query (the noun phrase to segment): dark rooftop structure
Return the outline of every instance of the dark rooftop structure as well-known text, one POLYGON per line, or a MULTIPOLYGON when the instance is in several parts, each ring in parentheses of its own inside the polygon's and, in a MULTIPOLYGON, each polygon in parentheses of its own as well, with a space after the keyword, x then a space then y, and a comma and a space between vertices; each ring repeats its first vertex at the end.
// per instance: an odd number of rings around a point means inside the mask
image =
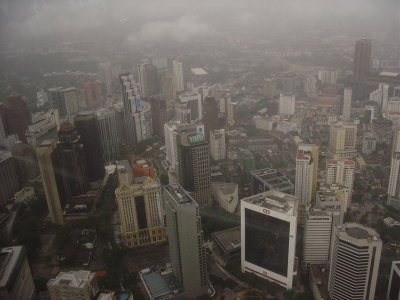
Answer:
POLYGON ((267 191, 271 190, 275 190, 289 194, 294 195, 294 186, 288 178, 280 172, 274 169, 267 168, 263 169, 257 170, 251 172, 252 182, 252 191, 253 195, 255 195, 267 191))
POLYGON ((241 242, 241 238, 240 227, 235 227, 228 229, 212 233, 212 237, 215 243, 215 249, 216 251, 226 263, 229 259, 233 257, 240 256, 241 242))

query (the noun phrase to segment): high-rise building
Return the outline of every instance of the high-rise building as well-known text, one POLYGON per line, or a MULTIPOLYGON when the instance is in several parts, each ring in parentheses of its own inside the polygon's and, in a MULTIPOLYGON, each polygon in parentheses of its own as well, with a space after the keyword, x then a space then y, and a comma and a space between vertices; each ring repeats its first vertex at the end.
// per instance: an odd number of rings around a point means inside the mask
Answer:
POLYGON ((295 94, 296 92, 296 75, 294 74, 289 74, 280 78, 281 88, 282 93, 295 94))
POLYGON ((371 40, 367 39, 363 39, 357 41, 355 45, 354 64, 353 73, 353 77, 355 90, 355 94, 359 97, 364 97, 365 91, 367 76, 370 72, 371 60, 371 46, 372 48, 371 40))
POLYGON ((215 160, 222 160, 226 158, 226 151, 225 136, 225 132, 224 128, 219 130, 211 130, 210 133, 210 151, 211 157, 215 160))
POLYGON ((60 126, 58 143, 56 148, 58 168, 57 172, 61 173, 62 186, 58 186, 59 191, 62 190, 62 196, 69 200, 70 198, 85 194, 89 189, 88 172, 87 160, 83 143, 81 138, 78 134, 74 125, 68 121, 64 121, 60 126))
POLYGON ((295 111, 295 95, 293 94, 282 94, 281 92, 280 96, 279 105, 279 114, 282 115, 294 115, 295 111))
POLYGON ((254 195, 268 191, 272 190, 276 190, 284 193, 294 195, 295 193, 295 188, 292 182, 284 175, 279 171, 274 169, 267 168, 263 169, 257 170, 251 172, 252 194, 254 195))
POLYGON ((382 113, 386 113, 388 109, 389 94, 389 90, 390 86, 388 84, 380 83, 378 87, 379 88, 375 90, 370 93, 370 101, 373 101, 377 103, 382 113))
POLYGON ((160 94, 164 96, 167 102, 170 103, 175 102, 176 98, 176 90, 174 73, 166 70, 160 73, 160 94))
POLYGON ((399 300, 400 298, 400 261, 393 261, 392 263, 390 275, 389 280, 388 289, 386 297, 386 300, 399 300))
POLYGON ((277 93, 277 80, 274 78, 264 78, 264 84, 263 91, 264 95, 268 98, 273 98, 277 93))
POLYGON ((203 235, 199 210, 199 206, 187 192, 185 189, 178 185, 167 185, 163 187, 163 198, 169 247, 169 253, 172 267, 175 275, 183 287, 184 292, 187 296, 194 297, 206 294, 208 289, 208 278, 206 258, 206 250, 204 244, 203 235))
POLYGON ((88 109, 92 109, 101 107, 102 105, 102 98, 100 86, 95 82, 93 81, 85 81, 82 86, 82 90, 83 96, 85 100, 86 106, 88 109))
POLYGON ((101 109, 96 111, 96 119, 98 124, 100 139, 102 145, 103 159, 104 162, 109 162, 114 161, 118 158, 119 154, 119 136, 117 128, 116 114, 114 110, 108 109, 101 109))
POLYGON ((159 183, 150 177, 147 177, 142 183, 130 184, 123 181, 115 191, 118 207, 121 225, 121 234, 123 243, 127 247, 138 247, 166 241, 166 235, 161 212, 161 203, 160 199, 161 189, 159 183))
POLYGON ((205 136, 208 141, 209 139, 211 130, 217 130, 221 128, 219 119, 218 114, 219 111, 217 103, 215 99, 215 97, 206 97, 203 102, 203 121, 205 128, 205 136))
POLYGON ((55 141, 45 141, 36 148, 37 157, 41 175, 47 203, 49 213, 52 223, 60 225, 64 224, 63 214, 62 209, 62 205, 59 193, 57 186, 60 182, 59 176, 56 172, 58 167, 56 157, 57 157, 56 150, 56 145, 55 141))
POLYGON ((333 225, 332 224, 333 219, 332 216, 332 212, 321 209, 306 208, 304 225, 303 244, 303 260, 305 264, 327 264, 329 257, 333 225))
POLYGON ((350 123, 343 123, 339 122, 330 126, 330 136, 328 154, 333 159, 352 159, 356 157, 357 153, 356 148, 355 150, 357 139, 357 125, 350 123))
POLYGON ((193 198, 200 207, 205 207, 211 205, 211 184, 210 177, 211 179, 210 160, 210 148, 209 144, 202 133, 190 134, 182 132, 177 135, 178 149, 177 154, 177 166, 176 170, 177 176, 177 181, 193 198))
POLYGON ((18 177, 21 188, 29 180, 33 179, 37 177, 39 172, 36 159, 36 155, 33 147, 32 146, 21 141, 17 141, 12 145, 11 152, 14 159, 17 170, 18 177))
POLYGON ((103 84, 104 84, 107 97, 112 95, 112 70, 111 63, 107 61, 106 62, 102 62, 98 64, 98 80, 103 84))
POLYGON ((181 62, 174 60, 172 62, 172 68, 174 76, 175 82, 176 91, 178 92, 182 92, 185 90, 183 74, 183 69, 182 62, 181 62))
POLYGON ((298 218, 300 223, 303 224, 305 207, 310 206, 315 198, 317 187, 318 163, 318 158, 319 152, 317 146, 312 144, 299 144, 297 151, 296 160, 295 190, 295 195, 299 202, 298 208, 299 208, 298 218))
POLYGON ((7 204, 14 194, 16 192, 20 189, 20 186, 17 173, 17 168, 14 160, 10 151, 0 150, 0 179, 1 177, 0 184, 0 204, 3 205, 7 204))
POLYGON ((329 185, 336 184, 340 185, 347 189, 345 201, 346 203, 346 207, 345 212, 349 206, 350 208, 351 202, 351 196, 353 188, 354 182, 355 162, 351 160, 326 160, 326 176, 325 180, 329 185))
POLYGON ((315 76, 313 75, 308 75, 306 78, 304 90, 307 96, 307 97, 312 98, 317 97, 318 95, 317 80, 315 76))
POLYGON ((150 97, 151 109, 152 122, 153 134, 157 135, 161 137, 164 136, 164 125, 167 121, 167 101, 166 99, 163 95, 159 94, 154 96, 150 97))
POLYGON ((157 67, 151 64, 146 63, 148 64, 139 64, 137 67, 138 76, 140 88, 140 93, 141 99, 146 99, 151 96, 158 94, 159 87, 157 67))
POLYGON ((337 84, 338 71, 335 69, 328 68, 324 68, 319 70, 318 71, 318 79, 322 84, 335 85, 337 84))
POLYGON ((394 154, 398 152, 400 152, 400 128, 396 128, 394 131, 393 137, 392 140, 392 145, 391 156, 393 157, 394 154))
POLYGON ((72 87, 68 88, 58 87, 56 88, 51 88, 47 90, 50 106, 50 107, 54 109, 58 109, 60 117, 66 117, 71 118, 78 113, 79 109, 78 103, 77 92, 76 88, 72 87))
POLYGON ((297 200, 294 196, 273 190, 249 197, 241 200, 241 266, 242 272, 249 272, 280 285, 287 289, 292 289, 294 272, 296 242, 297 222, 297 200))
POLYGON ((12 246, 14 247, 0 248, 0 299, 5 300, 27 300, 36 299, 36 293, 33 279, 27 257, 25 246, 12 246))
POLYGON ((74 119, 74 121, 76 128, 77 132, 81 137, 82 142, 85 154, 87 166, 88 177, 90 181, 96 181, 104 179, 105 172, 103 156, 102 145, 99 130, 99 125, 96 119, 95 113, 91 111, 80 112, 74 119))
POLYGON ((31 117, 26 103, 22 96, 21 96, 13 92, 7 99, 5 109, 6 117, 3 121, 7 122, 6 130, 6 134, 16 134, 19 140, 26 142, 27 141, 25 133, 31 123, 31 117))
POLYGON ((346 122, 350 121, 351 111, 351 105, 352 93, 352 89, 350 88, 345 88, 344 90, 343 103, 342 112, 343 120, 346 122))
POLYGON ((61 272, 54 278, 49 280, 47 284, 48 292, 49 290, 50 300, 68 300, 72 299, 81 300, 93 300, 96 296, 99 291, 95 273, 93 272, 80 270, 80 271, 61 272))
POLYGON ((356 223, 349 223, 336 226, 332 241, 331 262, 329 277, 328 288, 330 299, 335 300, 339 299, 368 300, 374 300, 375 294, 376 284, 382 247, 382 241, 377 233, 372 229, 356 223))

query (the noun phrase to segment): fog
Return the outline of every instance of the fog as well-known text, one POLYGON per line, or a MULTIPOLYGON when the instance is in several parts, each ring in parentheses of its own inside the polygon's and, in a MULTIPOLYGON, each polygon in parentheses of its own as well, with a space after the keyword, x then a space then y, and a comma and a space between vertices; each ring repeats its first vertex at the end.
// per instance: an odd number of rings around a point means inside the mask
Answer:
POLYGON ((356 32, 361 35, 368 36, 375 30, 395 32, 399 30, 400 1, 396 0, 234 0, 172 0, 168 1, 162 0, 143 1, 131 0, 17 0, 1 0, 0 5, 1 39, 29 39, 63 35, 69 33, 84 33, 91 30, 105 30, 117 35, 122 35, 129 41, 161 41, 165 40, 183 42, 199 36, 213 35, 226 31, 247 30, 253 32, 278 34, 287 30, 305 30, 309 29, 324 30, 335 29, 337 34, 356 32))

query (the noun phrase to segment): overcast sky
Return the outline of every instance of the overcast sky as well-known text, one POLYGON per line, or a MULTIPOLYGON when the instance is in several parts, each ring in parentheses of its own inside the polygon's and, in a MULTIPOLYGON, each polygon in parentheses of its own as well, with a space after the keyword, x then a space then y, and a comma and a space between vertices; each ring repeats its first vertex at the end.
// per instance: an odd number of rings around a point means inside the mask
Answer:
POLYGON ((165 39, 179 41, 185 41, 200 35, 216 34, 221 31, 246 29, 251 30, 279 31, 294 28, 336 28, 339 24, 342 32, 336 34, 341 34, 347 30, 357 29, 368 34, 374 26, 398 28, 400 11, 400 0, 200 0, 55 0, 0 0, 0 16, 2 31, 2 38, 8 37, 23 38, 41 37, 68 32, 84 32, 91 29, 106 28, 119 32, 123 31, 127 39, 149 41, 157 40, 161 41, 165 39))

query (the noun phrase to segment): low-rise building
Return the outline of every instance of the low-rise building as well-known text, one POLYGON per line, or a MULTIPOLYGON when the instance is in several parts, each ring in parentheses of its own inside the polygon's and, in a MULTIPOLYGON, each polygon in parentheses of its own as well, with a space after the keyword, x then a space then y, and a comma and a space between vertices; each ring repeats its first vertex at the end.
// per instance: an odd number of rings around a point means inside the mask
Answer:
POLYGON ((275 190, 289 194, 294 195, 295 191, 294 186, 289 179, 280 172, 274 169, 266 168, 264 169, 256 170, 251 172, 252 190, 253 195, 261 193, 266 191, 275 190))
POLYGON ((214 249, 216 253, 220 256, 225 264, 231 259, 235 257, 239 257, 241 249, 241 236, 240 227, 236 227, 228 229, 212 233, 212 238, 214 242, 214 249))
POLYGON ((212 186, 212 194, 214 199, 220 206, 222 208, 226 211, 230 213, 234 213, 236 208, 238 204, 238 185, 235 183, 226 183, 216 182, 211 184, 212 186))

